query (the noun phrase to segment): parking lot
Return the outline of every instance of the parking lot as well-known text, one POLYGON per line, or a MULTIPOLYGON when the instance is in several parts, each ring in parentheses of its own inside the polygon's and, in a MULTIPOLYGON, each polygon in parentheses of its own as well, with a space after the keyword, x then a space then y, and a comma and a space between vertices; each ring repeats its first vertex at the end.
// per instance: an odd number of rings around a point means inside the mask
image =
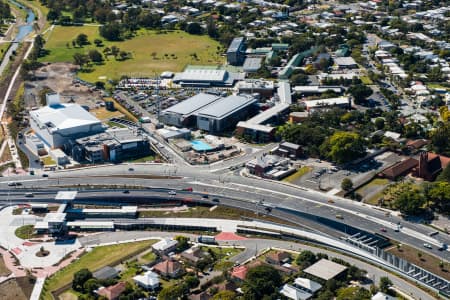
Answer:
POLYGON ((396 154, 392 152, 386 152, 355 165, 342 168, 333 165, 333 164, 316 159, 308 159, 299 161, 300 164, 311 168, 311 171, 302 176, 292 183, 308 188, 319 190, 323 190, 330 191, 330 193, 335 194, 341 190, 341 183, 344 178, 350 178, 352 181, 354 186, 358 186, 359 184, 368 180, 385 168, 402 159, 396 154))

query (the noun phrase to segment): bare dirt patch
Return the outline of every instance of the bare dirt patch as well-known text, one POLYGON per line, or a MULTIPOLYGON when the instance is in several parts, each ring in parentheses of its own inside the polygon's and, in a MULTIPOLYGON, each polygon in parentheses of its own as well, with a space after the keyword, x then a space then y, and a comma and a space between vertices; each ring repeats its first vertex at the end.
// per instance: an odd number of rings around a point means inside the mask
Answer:
POLYGON ((40 106, 39 94, 42 89, 47 88, 59 93, 61 97, 61 102, 66 103, 72 102, 87 106, 91 109, 97 108, 101 97, 100 92, 96 91, 92 88, 76 82, 76 76, 77 66, 70 63, 51 63, 40 68, 35 72, 39 79, 32 81, 27 81, 25 88, 25 102, 28 107, 40 106))
POLYGON ((19 278, 14 278, 6 281, 0 284, 0 299, 28 300, 31 295, 34 283, 27 277, 21 277, 19 278))

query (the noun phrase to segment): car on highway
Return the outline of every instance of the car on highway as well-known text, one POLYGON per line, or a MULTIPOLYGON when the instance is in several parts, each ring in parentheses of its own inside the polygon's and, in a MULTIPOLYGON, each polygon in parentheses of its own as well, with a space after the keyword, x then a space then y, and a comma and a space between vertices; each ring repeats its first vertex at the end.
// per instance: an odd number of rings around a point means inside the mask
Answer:
POLYGON ((221 201, 217 198, 213 198, 212 201, 213 202, 219 203, 221 201))
POLYGON ((177 194, 176 191, 172 191, 174 190, 170 191, 167 193, 170 195, 176 195, 177 194))
POLYGON ((189 188, 184 188, 183 191, 185 191, 192 192, 193 190, 193 188, 191 187, 187 187, 189 188))
POLYGON ((42 177, 49 177, 49 175, 45 173, 44 174, 43 172, 42 177))
POLYGON ((10 186, 17 186, 17 183, 15 182, 8 182, 7 185, 10 186))
POLYGON ((425 248, 432 249, 432 246, 430 244, 426 243, 423 244, 423 245, 425 248))
POLYGON ((382 227, 381 229, 380 227, 380 231, 385 232, 387 232, 386 228, 382 227))
POLYGON ((130 168, 132 167, 128 168, 128 171, 134 171, 134 168, 130 168))
POLYGON ((34 197, 34 194, 30 192, 26 192, 28 193, 25 193, 25 197, 34 197))
POLYGON ((339 219, 344 219, 344 217, 340 214, 336 214, 336 218, 339 219))
POLYGON ((209 195, 205 194, 206 195, 202 195, 202 198, 207 199, 209 198, 209 195))
POLYGON ((123 193, 125 194, 129 194, 130 193, 129 190, 124 190, 123 193))

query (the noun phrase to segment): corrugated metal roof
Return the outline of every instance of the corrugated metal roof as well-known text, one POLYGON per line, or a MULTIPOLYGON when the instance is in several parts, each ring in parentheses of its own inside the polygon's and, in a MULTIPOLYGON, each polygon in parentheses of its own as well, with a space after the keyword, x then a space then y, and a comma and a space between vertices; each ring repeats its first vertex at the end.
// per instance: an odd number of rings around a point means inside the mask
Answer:
POLYGON ((230 114, 243 107, 247 106, 256 102, 256 99, 248 95, 243 96, 237 95, 232 95, 225 98, 221 98, 221 99, 213 103, 198 111, 196 115, 200 116, 219 118, 222 118, 230 114))
POLYGON ((227 52, 237 52, 241 46, 244 41, 244 38, 242 37, 236 37, 238 38, 234 38, 230 44, 229 48, 228 48, 227 52))
POLYGON ((164 110, 163 113, 175 113, 183 115, 187 115, 192 113, 214 102, 220 98, 219 96, 210 94, 200 93, 177 104, 164 110))

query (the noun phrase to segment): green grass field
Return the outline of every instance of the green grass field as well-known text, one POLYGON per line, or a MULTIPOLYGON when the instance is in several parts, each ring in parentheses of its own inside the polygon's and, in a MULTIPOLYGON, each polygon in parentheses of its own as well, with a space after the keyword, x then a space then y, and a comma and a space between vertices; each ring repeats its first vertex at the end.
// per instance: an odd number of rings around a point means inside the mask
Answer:
POLYGON ((139 30, 133 39, 117 42, 109 42, 100 37, 97 26, 56 26, 53 31, 46 36, 48 40, 45 47, 50 53, 39 60, 47 62, 73 62, 73 55, 78 52, 86 53, 91 49, 96 49, 102 52, 105 47, 118 46, 121 50, 131 53, 132 58, 122 61, 118 61, 110 55, 103 65, 95 65, 92 72, 88 73, 79 72, 79 77, 90 82, 109 79, 119 79, 121 75, 134 76, 152 76, 163 71, 182 71, 187 64, 197 64, 220 65, 225 61, 217 52, 220 44, 206 36, 200 36, 190 35, 181 31, 175 31, 159 34, 155 31, 139 30), (86 34, 91 44, 82 48, 72 47, 71 43, 80 32, 86 34), (96 47, 93 43, 94 39, 103 39, 104 47, 96 47))
POLYGON ((307 166, 303 166, 296 172, 289 176, 283 179, 282 181, 291 183, 295 183, 297 181, 303 176, 312 170, 312 168, 307 166))
POLYGON ((33 237, 34 227, 33 225, 23 225, 25 226, 18 227, 15 231, 15 235, 20 238, 23 239, 29 239, 33 237))
POLYGON ((45 289, 41 295, 40 299, 52 299, 51 291, 54 291, 68 284, 72 281, 74 273, 84 268, 87 268, 93 272, 98 269, 125 258, 129 255, 135 255, 149 248, 153 244, 155 243, 155 240, 148 240, 139 242, 119 244, 108 246, 103 246, 97 247, 84 255, 79 259, 53 275, 46 281, 45 289))

